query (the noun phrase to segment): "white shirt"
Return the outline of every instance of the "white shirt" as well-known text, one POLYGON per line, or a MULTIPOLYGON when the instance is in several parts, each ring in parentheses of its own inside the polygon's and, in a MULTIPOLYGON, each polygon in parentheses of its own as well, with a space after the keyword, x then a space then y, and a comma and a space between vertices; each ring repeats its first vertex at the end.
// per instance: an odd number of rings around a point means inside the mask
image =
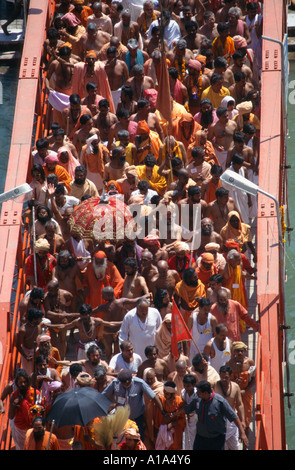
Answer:
POLYGON ((212 358, 210 358, 210 363, 213 368, 219 373, 220 367, 224 366, 231 358, 231 345, 229 339, 230 338, 226 338, 226 345, 225 349, 221 351, 217 347, 215 343, 215 338, 213 338, 212 343, 215 352, 215 356, 212 358))
MULTIPOLYGON (((169 24, 165 27, 164 34, 164 38, 167 42, 169 50, 173 47, 172 44, 173 41, 177 41, 181 39, 181 33, 180 28, 178 24, 175 20, 170 20, 169 24)), ((151 23, 147 33, 149 39, 150 39, 152 35, 151 34, 152 28, 155 26, 159 27, 159 22, 160 21, 156 20, 151 23)))
POLYGON ((145 323, 142 322, 137 315, 137 308, 130 310, 125 316, 122 323, 119 333, 119 345, 124 341, 129 341, 133 344, 134 350, 140 357, 145 359, 145 351, 144 353, 146 347, 155 344, 155 338, 157 329, 161 325, 162 321, 161 315, 157 309, 150 307, 148 309, 148 313, 145 323))
MULTIPOLYGON (((158 195, 159 194, 155 191, 150 189, 148 189, 147 193, 144 198, 143 203, 145 205, 150 204, 151 202, 151 198, 156 195, 157 197, 158 195)), ((136 190, 131 193, 131 197, 140 195, 141 194, 139 190, 136 190)))
POLYGON ((122 369, 128 369, 132 371, 132 373, 137 373, 138 369, 142 362, 142 358, 137 354, 133 352, 133 361, 129 363, 125 362, 123 358, 122 353, 119 353, 114 356, 111 359, 109 363, 109 368, 113 370, 116 374, 117 373, 122 369))
MULTIPOLYGON (((65 204, 61 207, 58 206, 59 211, 62 216, 67 208, 72 208, 80 204, 80 200, 77 198, 73 196, 65 196, 66 200, 65 204)), ((49 199, 47 204, 50 210, 51 210, 51 202, 49 199)))

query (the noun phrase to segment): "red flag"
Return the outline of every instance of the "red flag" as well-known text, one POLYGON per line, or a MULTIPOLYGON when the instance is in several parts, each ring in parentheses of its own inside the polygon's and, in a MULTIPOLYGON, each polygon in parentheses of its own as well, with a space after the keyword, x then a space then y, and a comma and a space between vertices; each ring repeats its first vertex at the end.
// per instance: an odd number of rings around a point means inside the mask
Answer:
POLYGON ((184 320, 173 298, 172 300, 173 304, 172 309, 172 313, 171 336, 171 351, 175 358, 179 357, 178 347, 178 343, 182 341, 188 340, 192 340, 192 337, 184 320))

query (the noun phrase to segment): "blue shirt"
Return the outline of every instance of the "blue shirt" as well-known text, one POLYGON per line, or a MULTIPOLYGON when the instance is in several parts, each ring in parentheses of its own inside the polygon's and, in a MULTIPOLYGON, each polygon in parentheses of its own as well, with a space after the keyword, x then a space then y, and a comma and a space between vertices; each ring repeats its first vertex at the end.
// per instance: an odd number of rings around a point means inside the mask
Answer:
POLYGON ((215 393, 211 399, 205 402, 201 398, 196 398, 184 407, 185 412, 188 413, 195 411, 198 417, 197 428, 197 434, 206 438, 213 438, 218 436, 221 434, 226 434, 226 418, 231 422, 237 419, 238 416, 228 403, 227 400, 220 395, 215 393))
POLYGON ((102 393, 110 399, 114 399, 115 403, 122 405, 128 404, 130 407, 130 419, 133 420, 139 417, 144 413, 145 405, 143 394, 146 394, 149 399, 153 399, 156 395, 153 391, 142 379, 133 376, 132 381, 130 386, 126 388, 122 384, 118 379, 114 379, 106 388, 102 393))

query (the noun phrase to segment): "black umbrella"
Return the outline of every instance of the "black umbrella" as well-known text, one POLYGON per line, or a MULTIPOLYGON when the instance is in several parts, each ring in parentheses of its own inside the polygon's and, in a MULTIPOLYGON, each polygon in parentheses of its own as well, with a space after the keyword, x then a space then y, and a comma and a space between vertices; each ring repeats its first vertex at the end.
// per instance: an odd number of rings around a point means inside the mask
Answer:
POLYGON ((91 387, 81 387, 72 389, 57 396, 49 412, 46 417, 47 422, 54 420, 57 427, 61 427, 67 425, 79 425, 86 426, 90 421, 96 417, 107 415, 109 407, 112 402, 106 397, 91 387))

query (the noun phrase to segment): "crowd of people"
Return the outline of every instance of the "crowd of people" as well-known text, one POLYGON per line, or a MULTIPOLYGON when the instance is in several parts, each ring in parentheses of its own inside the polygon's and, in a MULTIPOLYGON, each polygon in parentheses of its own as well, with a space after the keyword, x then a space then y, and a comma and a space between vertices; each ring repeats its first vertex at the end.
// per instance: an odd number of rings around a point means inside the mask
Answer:
POLYGON ((42 61, 51 112, 51 124, 45 136, 38 139, 32 151, 31 184, 34 196, 23 212, 23 225, 31 232, 31 250, 26 260, 26 291, 19 308, 20 317, 16 345, 21 357, 20 367, 1 395, 1 412, 9 396, 9 418, 16 449, 104 449, 95 433, 95 423, 104 421, 104 417, 97 417, 85 426, 75 425, 54 428, 50 435, 46 415, 60 394, 77 387, 92 387, 113 402, 111 413, 121 406, 130 406, 130 415, 115 448, 124 450, 239 449, 248 447, 255 381, 255 364, 248 354, 243 335, 248 327, 259 332, 259 325, 248 310, 249 300, 245 279, 255 280, 256 249, 253 238, 257 208, 255 199, 243 191, 228 189, 219 179, 227 168, 254 182, 258 181, 259 161, 261 46, 263 2, 240 0, 145 0, 141 10, 135 2, 76 0, 61 0, 55 7, 55 14, 45 40, 42 61), (73 213, 94 197, 107 203, 114 199, 121 201, 134 217, 131 208, 139 206, 141 229, 136 238, 100 239, 73 228, 73 213), (179 311, 193 339, 178 343, 178 356, 172 355, 171 344, 174 307, 179 311), (162 89, 160 70, 163 59, 167 62, 172 123, 168 123, 157 106, 162 89), (200 242, 197 248, 193 246, 196 210, 200 213, 200 242), (34 418, 36 399, 46 411, 34 418), (69 360, 68 353, 75 346, 75 357, 69 360), (186 207, 188 217, 181 217, 186 207))

